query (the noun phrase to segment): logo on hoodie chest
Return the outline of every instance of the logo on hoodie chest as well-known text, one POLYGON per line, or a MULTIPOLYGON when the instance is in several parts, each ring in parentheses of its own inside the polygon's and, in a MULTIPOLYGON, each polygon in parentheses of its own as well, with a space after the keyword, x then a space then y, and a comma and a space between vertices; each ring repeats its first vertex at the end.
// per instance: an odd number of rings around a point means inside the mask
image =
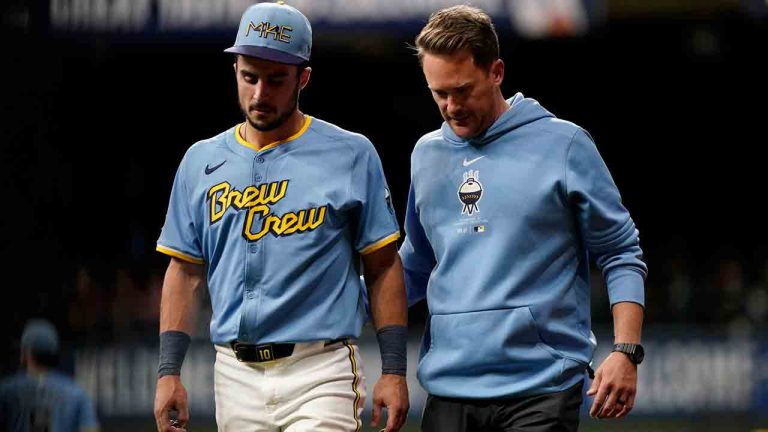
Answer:
POLYGON ((464 181, 459 187, 458 194, 459 200, 463 205, 461 212, 462 215, 465 214, 471 215, 476 212, 480 212, 478 204, 483 194, 483 189, 482 185, 479 181, 479 170, 471 170, 464 173, 463 176, 464 181))
POLYGON ((488 225, 488 221, 480 216, 481 213, 479 203, 484 195, 484 188, 479 179, 480 175, 479 170, 470 170, 463 173, 463 181, 458 185, 457 195, 460 206, 460 216, 459 221, 455 224, 457 234, 480 234, 486 232, 488 225))

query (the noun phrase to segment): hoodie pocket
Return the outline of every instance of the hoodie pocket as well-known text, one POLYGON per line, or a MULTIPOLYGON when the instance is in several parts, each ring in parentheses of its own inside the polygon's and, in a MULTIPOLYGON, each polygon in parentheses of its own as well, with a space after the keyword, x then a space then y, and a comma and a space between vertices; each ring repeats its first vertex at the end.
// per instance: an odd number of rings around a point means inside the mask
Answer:
POLYGON ((499 381, 500 386, 506 383, 517 383, 516 388, 539 388, 557 385, 561 378, 564 359, 560 353, 542 340, 529 307, 439 315, 433 315, 430 320, 431 346, 418 365, 420 378, 429 382, 451 382, 455 384, 462 380, 499 381))

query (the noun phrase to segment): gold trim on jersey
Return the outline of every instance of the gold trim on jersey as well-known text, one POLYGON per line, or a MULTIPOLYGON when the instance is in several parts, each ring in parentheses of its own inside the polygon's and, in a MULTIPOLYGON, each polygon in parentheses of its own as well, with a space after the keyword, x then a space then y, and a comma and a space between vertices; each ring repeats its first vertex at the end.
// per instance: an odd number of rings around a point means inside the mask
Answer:
POLYGON ((305 115, 304 123, 298 132, 285 139, 272 142, 260 148, 250 143, 243 138, 242 133, 242 129, 246 124, 245 122, 239 125, 235 129, 235 137, 239 143, 258 152, 262 152, 275 147, 279 145, 296 139, 303 135, 309 127, 312 121, 312 117, 308 115, 305 115))
POLYGON ((376 251, 382 248, 390 243, 399 239, 400 237, 400 233, 396 232, 366 247, 359 252, 360 254, 365 255, 376 251))
POLYGON ((173 249, 169 248, 165 246, 157 245, 156 248, 157 251, 162 253, 182 260, 188 262, 195 264, 204 265, 204 260, 194 257, 173 249))
POLYGON ((354 403, 353 408, 353 413, 354 419, 356 423, 356 427, 355 432, 360 432, 362 423, 358 415, 358 405, 360 402, 361 396, 358 390, 358 388, 360 381, 360 375, 359 375, 355 357, 355 352, 354 348, 347 340, 342 343, 348 348, 349 352, 349 358, 352 365, 353 380, 352 385, 352 389, 355 395, 354 403))

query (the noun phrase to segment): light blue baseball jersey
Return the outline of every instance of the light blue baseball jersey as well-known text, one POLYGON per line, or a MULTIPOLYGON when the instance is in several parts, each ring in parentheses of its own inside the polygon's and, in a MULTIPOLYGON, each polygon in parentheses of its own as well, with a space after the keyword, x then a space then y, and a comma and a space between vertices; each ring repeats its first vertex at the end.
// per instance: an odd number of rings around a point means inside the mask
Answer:
POLYGON ((430 315, 418 368, 419 381, 429 393, 447 397, 478 398, 512 397, 562 391, 582 380, 595 348, 590 319, 590 255, 605 276, 611 304, 625 301, 644 304, 644 280, 647 270, 642 258, 638 232, 591 137, 581 127, 554 117, 534 100, 519 94, 507 101, 512 106, 480 136, 470 140, 460 139, 445 122, 440 130, 426 135, 415 146, 411 161, 411 186, 405 220, 406 238, 400 250, 410 303, 427 298, 430 315))
POLYGON ((359 255, 372 252, 399 238, 399 228, 378 154, 370 141, 363 136, 308 116, 300 131, 288 139, 270 144, 258 150, 242 138, 239 126, 192 146, 186 153, 177 171, 164 226, 157 244, 157 251, 191 262, 206 265, 208 286, 212 305, 211 338, 214 343, 227 343, 236 339, 249 343, 298 342, 359 336, 364 317, 359 255))
POLYGON ((28 431, 43 430, 51 432, 70 432, 99 427, 96 411, 88 394, 71 378, 58 372, 53 371, 39 377, 23 372, 4 379, 0 384, 0 429, 7 431, 28 431))

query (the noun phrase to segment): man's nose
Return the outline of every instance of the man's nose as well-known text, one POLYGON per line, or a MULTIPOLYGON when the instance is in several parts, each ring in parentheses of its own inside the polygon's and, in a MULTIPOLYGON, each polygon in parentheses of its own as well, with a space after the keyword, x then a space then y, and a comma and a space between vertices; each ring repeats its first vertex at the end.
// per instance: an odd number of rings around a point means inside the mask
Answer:
POLYGON ((259 101, 265 99, 269 94, 267 87, 263 80, 259 80, 254 86, 254 90, 253 94, 252 99, 259 101))
POLYGON ((459 99, 454 96, 449 96, 447 99, 446 111, 451 117, 455 114, 460 113, 463 109, 463 103, 459 99))

